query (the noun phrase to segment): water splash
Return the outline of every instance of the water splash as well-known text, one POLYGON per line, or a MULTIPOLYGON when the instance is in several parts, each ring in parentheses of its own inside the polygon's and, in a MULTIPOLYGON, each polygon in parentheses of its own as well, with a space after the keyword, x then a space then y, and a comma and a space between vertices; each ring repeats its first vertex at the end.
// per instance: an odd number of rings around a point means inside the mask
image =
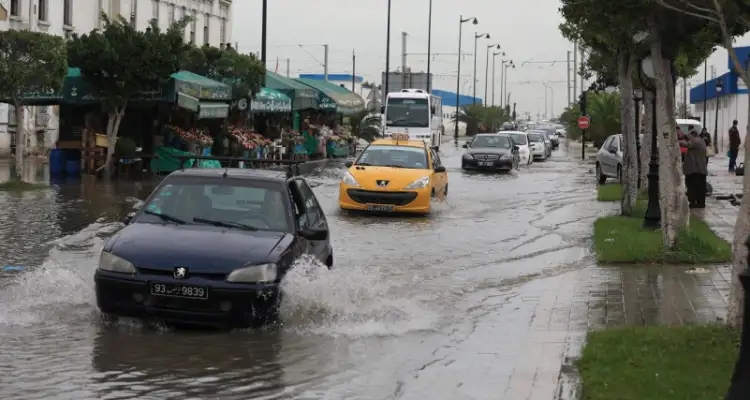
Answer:
POLYGON ((281 316, 285 326, 291 326, 298 330, 327 335, 352 337, 401 335, 408 332, 434 329, 438 321, 438 314, 428 308, 425 303, 416 298, 407 298, 395 294, 393 288, 380 270, 375 268, 340 266, 331 270, 317 261, 307 258, 298 261, 282 282, 283 300, 281 308, 281 316))

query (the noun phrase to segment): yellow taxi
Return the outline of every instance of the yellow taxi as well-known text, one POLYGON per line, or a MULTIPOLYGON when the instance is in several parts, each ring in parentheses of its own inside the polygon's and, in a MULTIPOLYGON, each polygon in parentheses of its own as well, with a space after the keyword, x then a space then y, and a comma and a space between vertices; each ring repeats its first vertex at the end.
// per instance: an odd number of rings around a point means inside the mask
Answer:
POLYGON ((448 192, 448 178, 445 166, 443 166, 436 151, 420 140, 409 140, 408 135, 394 134, 393 137, 374 141, 365 148, 355 161, 345 164, 348 168, 341 181, 339 189, 339 204, 341 209, 346 210, 417 213, 426 214, 430 212, 433 198, 444 198, 448 192))

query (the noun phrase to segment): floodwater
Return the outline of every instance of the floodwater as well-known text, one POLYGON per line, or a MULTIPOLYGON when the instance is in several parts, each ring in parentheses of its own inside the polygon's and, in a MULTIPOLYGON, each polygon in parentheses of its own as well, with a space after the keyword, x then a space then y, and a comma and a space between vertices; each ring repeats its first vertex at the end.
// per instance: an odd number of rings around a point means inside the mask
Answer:
MULTIPOLYGON (((0 272, 0 399, 425 399, 552 399, 574 390, 562 380, 570 356, 579 349, 588 328, 617 317, 602 311, 607 288, 618 278, 593 266, 590 239, 592 219, 612 211, 612 205, 595 203, 592 168, 568 156, 564 148, 557 150, 551 159, 505 175, 466 174, 460 170, 461 149, 443 145, 443 161, 449 169, 450 195, 429 218, 375 218, 342 214, 337 207, 337 184, 344 167, 338 163, 315 172, 309 178, 328 214, 336 260, 334 270, 303 261, 285 278, 282 326, 236 331, 175 330, 134 320, 121 320, 114 326, 103 325, 95 305, 93 277, 103 241, 122 226, 116 222, 138 198, 144 198, 154 184, 123 183, 108 185, 87 180, 54 184, 50 190, 0 194, 0 264, 24 266, 19 272, 0 272)), ((47 180, 42 166, 26 170, 34 179, 47 180)))

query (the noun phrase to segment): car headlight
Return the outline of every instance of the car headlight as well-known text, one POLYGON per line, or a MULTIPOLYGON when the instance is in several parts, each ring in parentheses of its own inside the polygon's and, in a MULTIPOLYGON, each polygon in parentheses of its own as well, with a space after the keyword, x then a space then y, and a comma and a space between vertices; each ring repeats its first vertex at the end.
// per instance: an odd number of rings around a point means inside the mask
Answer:
POLYGON ((347 185, 350 186, 359 186, 359 184, 352 174, 349 172, 347 170, 342 178, 342 182, 347 185))
POLYGON ((99 269, 105 271, 121 273, 128 274, 133 274, 137 273, 135 266, 130 262, 109 252, 102 251, 100 255, 99 264, 99 269))
POLYGON ((416 180, 404 188, 407 189, 420 189, 429 186, 430 180, 429 181, 429 176, 425 176, 416 180))
POLYGON ((467 153, 464 153, 462 157, 465 159, 472 159, 474 158, 471 154, 467 153))
POLYGON ((276 281, 278 274, 278 268, 276 264, 268 263, 269 264, 252 265, 239 268, 233 271, 228 275, 227 280, 229 282, 242 283, 266 283, 276 281))

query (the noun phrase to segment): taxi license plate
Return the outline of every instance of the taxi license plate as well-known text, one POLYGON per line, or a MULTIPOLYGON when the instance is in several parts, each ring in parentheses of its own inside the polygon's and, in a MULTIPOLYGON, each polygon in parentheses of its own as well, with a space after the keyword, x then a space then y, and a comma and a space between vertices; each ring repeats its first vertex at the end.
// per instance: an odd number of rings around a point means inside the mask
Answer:
POLYGON ((493 162, 478 162, 479 167, 480 166, 487 167, 493 166, 493 162))
POLYGON ((368 211, 379 212, 393 212, 396 208, 392 205, 367 205, 367 209, 368 211))
POLYGON ((207 288, 199 286, 151 282, 150 285, 150 292, 152 295, 185 298, 204 300, 208 298, 208 292, 207 288))

